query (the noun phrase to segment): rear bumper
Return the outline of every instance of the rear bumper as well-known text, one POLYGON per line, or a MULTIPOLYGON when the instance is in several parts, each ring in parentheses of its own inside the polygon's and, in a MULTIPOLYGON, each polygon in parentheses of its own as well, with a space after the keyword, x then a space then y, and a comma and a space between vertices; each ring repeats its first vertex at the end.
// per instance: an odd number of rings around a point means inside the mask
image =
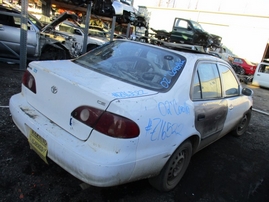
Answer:
MULTIPOLYGON (((13 121, 25 136, 28 138, 31 130, 33 130, 47 141, 48 149, 48 157, 72 175, 86 183, 96 186, 103 187, 112 186, 122 184, 130 181, 135 165, 135 152, 136 144, 127 154, 123 152, 112 152, 107 149, 103 149, 101 145, 96 145, 89 140, 85 141, 82 141, 76 138, 52 122, 30 106, 21 94, 17 94, 12 96, 9 103, 13 121)), ((96 134, 91 134, 90 139, 95 139, 104 135, 96 134)), ((112 142, 106 141, 112 143, 117 140, 112 140, 112 142)), ((101 141, 105 140, 103 136, 101 141)))

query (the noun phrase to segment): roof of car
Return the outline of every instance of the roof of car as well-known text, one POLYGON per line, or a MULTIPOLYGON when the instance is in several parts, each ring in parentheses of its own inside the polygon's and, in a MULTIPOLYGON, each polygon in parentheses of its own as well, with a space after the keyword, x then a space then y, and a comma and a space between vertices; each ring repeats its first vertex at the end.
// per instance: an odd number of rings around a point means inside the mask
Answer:
MULTIPOLYGON (((225 60, 221 59, 218 57, 209 53, 191 49, 192 48, 177 47, 173 46, 169 46, 169 42, 167 46, 158 46, 151 44, 141 42, 137 41, 131 41, 136 43, 146 44, 146 45, 160 48, 167 49, 171 51, 179 53, 179 52, 184 53, 191 54, 196 57, 205 58, 207 57, 208 59, 210 58, 215 60, 221 62, 228 64, 225 60)), ((115 39, 118 40, 125 40, 127 39, 115 39)), ((130 41, 131 40, 127 40, 128 41, 130 41)))

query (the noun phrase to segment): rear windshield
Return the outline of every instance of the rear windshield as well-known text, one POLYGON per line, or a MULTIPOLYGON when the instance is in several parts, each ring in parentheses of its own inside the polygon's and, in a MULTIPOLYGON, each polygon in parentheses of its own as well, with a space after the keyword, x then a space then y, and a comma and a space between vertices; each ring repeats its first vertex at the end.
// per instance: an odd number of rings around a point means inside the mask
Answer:
POLYGON ((132 41, 122 40, 115 40, 95 49, 92 51, 72 61, 84 67, 112 77, 119 80, 152 90, 162 92, 170 89, 178 78, 184 67, 186 62, 186 58, 180 55, 165 49, 161 49, 141 43, 137 43, 132 41))

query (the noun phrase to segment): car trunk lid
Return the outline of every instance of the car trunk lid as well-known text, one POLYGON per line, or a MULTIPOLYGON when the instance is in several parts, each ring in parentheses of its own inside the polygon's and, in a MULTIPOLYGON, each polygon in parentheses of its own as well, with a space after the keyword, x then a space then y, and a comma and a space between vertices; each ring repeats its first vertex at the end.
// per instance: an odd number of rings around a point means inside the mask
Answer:
POLYGON ((92 128, 73 119, 71 115, 72 111, 81 106, 90 106, 105 111, 113 100, 118 99, 124 99, 148 95, 155 94, 157 92, 152 91, 126 83, 107 76, 80 66, 71 61, 65 60, 63 61, 50 61, 34 62, 30 63, 31 74, 34 76, 36 84, 36 94, 28 91, 25 91, 26 98, 29 104, 53 122, 73 135, 82 140, 86 140, 91 132, 92 128))

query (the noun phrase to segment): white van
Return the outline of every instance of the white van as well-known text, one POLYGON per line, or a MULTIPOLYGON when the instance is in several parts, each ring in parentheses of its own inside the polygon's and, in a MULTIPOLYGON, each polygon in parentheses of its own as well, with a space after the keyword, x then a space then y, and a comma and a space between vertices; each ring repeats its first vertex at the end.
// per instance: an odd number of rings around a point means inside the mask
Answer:
POLYGON ((252 84, 256 86, 264 87, 269 88, 269 62, 261 62, 256 69, 253 79, 252 84))

